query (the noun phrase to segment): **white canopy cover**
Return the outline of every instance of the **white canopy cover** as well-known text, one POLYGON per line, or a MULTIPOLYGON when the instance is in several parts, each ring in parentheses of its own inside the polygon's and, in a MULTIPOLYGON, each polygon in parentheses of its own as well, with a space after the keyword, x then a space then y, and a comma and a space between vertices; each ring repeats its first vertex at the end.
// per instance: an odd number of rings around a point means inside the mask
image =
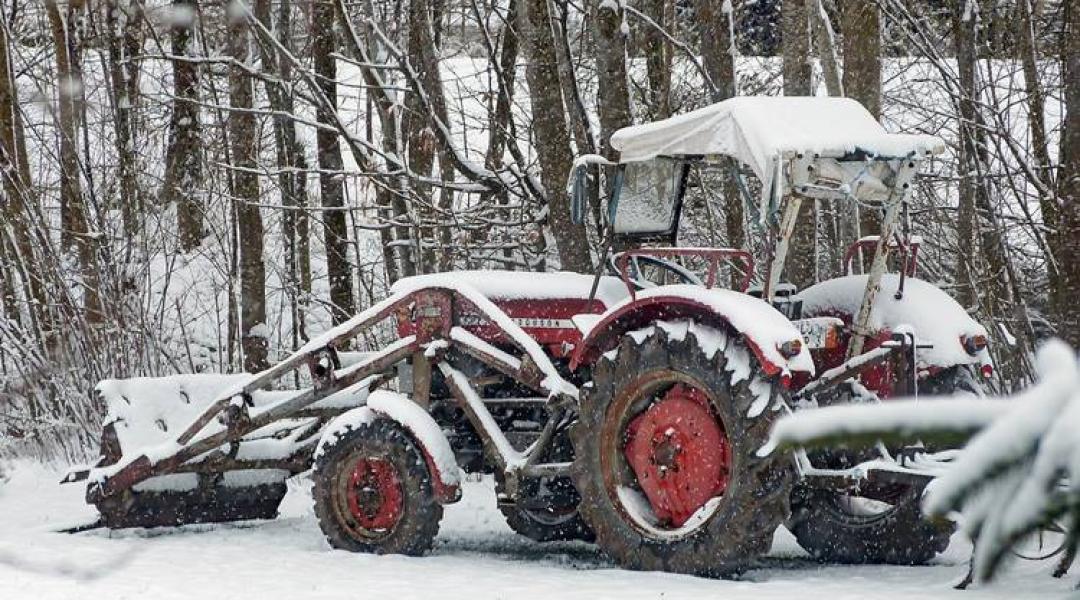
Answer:
POLYGON ((827 158, 839 158, 857 150, 883 158, 922 157, 944 151, 944 142, 934 135, 889 134, 860 103, 848 98, 824 97, 737 97, 660 121, 621 129, 612 134, 611 146, 620 152, 620 163, 643 161, 661 156, 700 155, 728 155, 748 165, 769 190, 782 160, 798 153, 813 154, 827 158))

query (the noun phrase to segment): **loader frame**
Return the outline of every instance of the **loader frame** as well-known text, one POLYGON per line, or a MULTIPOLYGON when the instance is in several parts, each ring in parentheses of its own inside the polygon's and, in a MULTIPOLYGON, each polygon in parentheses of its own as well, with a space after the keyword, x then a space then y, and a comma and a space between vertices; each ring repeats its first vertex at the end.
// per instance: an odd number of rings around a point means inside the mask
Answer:
MULTIPOLYGON (((280 419, 310 416, 320 417, 320 422, 310 426, 317 432, 326 420, 349 409, 309 409, 319 400, 355 386, 377 387, 394 377, 394 366, 409 358, 412 363, 412 401, 425 409, 429 408, 432 372, 437 368, 444 376, 449 390, 482 441, 486 455, 502 473, 508 495, 516 496, 519 477, 566 476, 571 464, 543 462, 555 436, 556 430, 576 408, 577 388, 559 376, 546 354, 522 340, 528 338, 522 330, 504 332, 508 341, 522 352, 520 358, 496 347, 453 323, 458 306, 467 305, 472 313, 478 309, 505 329, 517 326, 491 312, 500 310, 477 297, 452 288, 426 288, 392 296, 271 368, 256 375, 240 387, 223 394, 176 438, 173 451, 151 451, 96 470, 101 472, 88 484, 86 502, 97 505, 115 501, 136 484, 156 476, 183 472, 212 473, 233 469, 275 468, 297 473, 310 468, 314 443, 282 461, 239 461, 221 449, 280 419), (469 379, 449 362, 446 355, 451 347, 545 396, 549 416, 536 442, 523 451, 515 450, 479 396, 469 379), (411 316, 416 331, 353 365, 342 367, 339 354, 351 341, 388 318, 411 316), (312 385, 254 414, 249 411, 251 394, 305 369, 312 385), (203 432, 212 428, 215 420, 222 422, 216 431, 203 432)), ((67 476, 65 483, 89 479, 94 471, 80 470, 67 476)), ((454 489, 438 495, 443 503, 455 501, 460 494, 454 489)))

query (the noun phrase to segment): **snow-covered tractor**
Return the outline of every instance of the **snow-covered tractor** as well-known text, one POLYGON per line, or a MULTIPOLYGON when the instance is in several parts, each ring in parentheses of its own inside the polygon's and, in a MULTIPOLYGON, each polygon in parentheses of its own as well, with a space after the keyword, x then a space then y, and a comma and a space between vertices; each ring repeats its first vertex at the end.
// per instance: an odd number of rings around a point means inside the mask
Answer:
MULTIPOLYGON (((109 528, 274 517, 288 477, 310 470, 316 516, 331 546, 359 552, 419 554, 431 547, 445 505, 459 500, 463 473, 494 473, 499 507, 513 529, 536 540, 592 539, 622 567, 721 576, 743 570, 769 549, 775 529, 785 523, 813 556, 838 561, 920 563, 945 547, 952 527, 920 520, 917 498, 949 451, 879 446, 874 456, 848 452, 759 454, 774 422, 786 412, 820 404, 972 389, 990 367, 985 332, 946 293, 913 277, 917 245, 900 222, 919 165, 943 147, 935 137, 887 134, 861 106, 850 100, 814 98, 738 98, 659 122, 618 131, 611 142, 621 153, 604 213, 607 239, 624 250, 604 259, 594 274, 471 271, 412 277, 396 282, 389 297, 309 343, 262 374, 106 381, 96 389, 108 407, 100 462, 67 478, 88 481, 87 496, 109 528), (768 235, 766 269, 756 275, 751 254, 738 249, 682 248, 676 243, 690 168, 737 164, 761 181, 761 199, 747 199, 768 235), (799 206, 804 199, 854 203, 883 210, 882 235, 856 243, 870 264, 866 271, 794 291, 782 277, 799 206), (391 322, 398 339, 375 352, 349 352, 350 340, 391 322), (735 264, 745 275, 741 289, 718 289, 720 264, 735 264)), ((579 159, 573 184, 575 213, 583 213, 584 174, 599 156, 579 159)))

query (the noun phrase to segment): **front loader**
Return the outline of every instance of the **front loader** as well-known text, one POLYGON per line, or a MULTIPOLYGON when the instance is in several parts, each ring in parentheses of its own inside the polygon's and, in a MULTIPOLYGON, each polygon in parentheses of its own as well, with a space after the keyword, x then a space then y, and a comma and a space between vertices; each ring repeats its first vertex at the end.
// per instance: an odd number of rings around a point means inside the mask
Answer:
POLYGON ((389 297, 312 341, 262 374, 102 382, 96 389, 109 407, 99 463, 68 478, 88 481, 87 496, 110 528, 270 517, 275 511, 288 477, 311 469, 316 517, 331 546, 359 552, 421 554, 432 545, 444 505, 459 500, 463 472, 494 474, 499 508, 513 529, 535 540, 592 539, 622 567, 722 577, 742 571, 768 550, 775 529, 785 523, 812 554, 826 560, 921 563, 943 549, 952 527, 921 521, 917 497, 950 454, 923 448, 880 448, 872 456, 836 452, 773 456, 760 452, 774 422, 789 411, 835 402, 880 401, 892 396, 953 392, 978 382, 960 373, 989 372, 985 331, 943 292, 913 277, 918 241, 905 234, 901 219, 919 166, 944 147, 936 137, 887 134, 857 102, 833 98, 738 98, 656 123, 620 130, 611 139, 621 159, 579 158, 572 183, 574 213, 584 215, 585 177, 597 162, 614 170, 602 228, 613 248, 594 274, 471 271, 409 277, 394 284, 389 297), (735 163, 761 183, 761 198, 747 201, 768 242, 763 273, 744 249, 679 247, 678 232, 691 169, 728 168, 735 163), (831 202, 879 210, 884 214, 881 235, 860 240, 851 252, 865 254, 869 270, 797 291, 782 278, 800 202, 831 202), (372 353, 347 352, 350 341, 390 322, 398 339, 372 353), (718 289, 722 264, 743 272, 740 289, 718 289))

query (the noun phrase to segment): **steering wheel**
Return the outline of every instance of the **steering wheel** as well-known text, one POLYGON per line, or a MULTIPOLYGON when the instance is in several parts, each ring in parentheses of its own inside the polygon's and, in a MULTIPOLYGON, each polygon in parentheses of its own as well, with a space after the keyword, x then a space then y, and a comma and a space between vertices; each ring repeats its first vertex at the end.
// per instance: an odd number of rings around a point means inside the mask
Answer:
MULTIPOLYGON (((630 281, 640 289, 652 288, 663 285, 684 284, 700 286, 704 287, 704 283, 693 273, 678 263, 657 257, 644 255, 632 255, 627 262, 627 271, 630 281)), ((608 270, 616 276, 621 276, 619 267, 620 259, 625 253, 619 251, 608 258, 608 270)))

